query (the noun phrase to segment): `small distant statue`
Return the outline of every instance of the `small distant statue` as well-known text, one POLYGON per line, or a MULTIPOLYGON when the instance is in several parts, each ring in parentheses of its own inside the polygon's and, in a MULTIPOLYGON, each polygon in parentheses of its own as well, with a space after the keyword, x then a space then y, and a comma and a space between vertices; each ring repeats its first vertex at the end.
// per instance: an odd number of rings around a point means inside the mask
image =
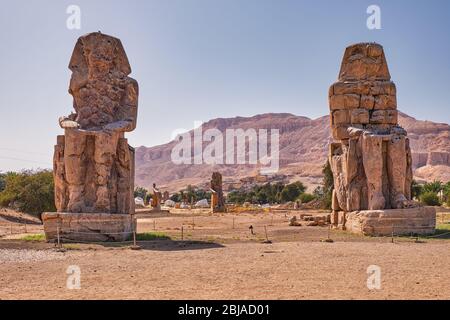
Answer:
POLYGON ((289 226, 301 226, 301 224, 299 221, 298 223, 297 216, 294 216, 290 219, 289 226))
POLYGON ((129 146, 123 134, 134 130, 136 126, 138 102, 138 82, 130 77, 131 69, 121 41, 116 38, 97 32, 81 36, 76 43, 68 68, 72 71, 69 92, 73 97, 74 113, 59 119, 59 124, 65 131, 64 135, 58 136, 54 157, 55 201, 58 212, 81 213, 119 213, 126 214, 134 212, 134 149, 129 146))
POLYGON ((222 187, 222 175, 218 172, 214 172, 212 175, 210 191, 211 191, 211 211, 212 213, 217 212, 225 212, 226 210, 224 197, 222 187))
POLYGON ((161 191, 157 188, 155 183, 153 183, 152 192, 153 190, 152 196, 152 200, 151 205, 154 211, 159 211, 161 210, 161 203, 162 195, 161 191))

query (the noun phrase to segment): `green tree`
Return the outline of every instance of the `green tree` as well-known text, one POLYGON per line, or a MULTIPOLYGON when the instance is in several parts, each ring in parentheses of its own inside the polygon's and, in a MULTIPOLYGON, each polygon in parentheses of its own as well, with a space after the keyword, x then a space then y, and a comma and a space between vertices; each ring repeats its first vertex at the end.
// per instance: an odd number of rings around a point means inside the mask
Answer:
POLYGON ((413 199, 419 199, 421 194, 423 193, 423 186, 419 184, 414 180, 413 179, 411 186, 411 194, 413 199))
POLYGON ((146 206, 149 205, 153 195, 150 193, 146 193, 144 199, 143 197, 144 203, 146 206))
POLYGON ((6 174, 0 173, 0 191, 1 193, 4 189, 6 185, 6 180, 5 182, 6 176, 6 174))
POLYGON ((301 203, 308 203, 316 199, 316 196, 314 194, 306 193, 302 193, 298 198, 299 201, 301 201, 301 203))
POLYGON ((134 196, 135 198, 137 197, 141 197, 139 198, 145 199, 146 195, 148 194, 148 190, 142 187, 139 187, 139 186, 135 188, 134 192, 134 196))
POLYGON ((170 196, 170 200, 174 201, 175 202, 181 202, 183 198, 182 197, 180 193, 175 193, 170 196))
POLYGON ((186 189, 182 190, 175 194, 171 195, 170 199, 173 201, 178 202, 186 201, 189 203, 194 203, 200 200, 205 199, 210 199, 211 197, 211 192, 200 189, 191 185, 188 185, 186 189))
POLYGON ((25 213, 31 214, 40 218, 42 213, 48 211, 56 211, 54 200, 54 188, 53 173, 48 170, 41 170, 33 171, 29 170, 18 173, 8 173, 5 177, 5 185, 4 189, 0 194, 0 206, 8 206, 25 213))
POLYGON ((450 181, 443 186, 443 188, 444 200, 447 206, 450 206, 450 181))
POLYGON ((306 189, 306 187, 299 181, 286 185, 282 190, 280 196, 281 196, 281 200, 282 202, 295 201, 306 189))
POLYGON ((188 185, 186 191, 185 189, 185 193, 187 198, 188 203, 192 203, 196 201, 196 196, 194 188, 193 189, 192 185, 188 185))
POLYGON ((241 205, 245 202, 246 202, 247 193, 243 191, 239 190, 233 190, 228 193, 227 198, 228 202, 233 203, 240 205, 241 205))
POLYGON ((334 187, 334 180, 333 175, 329 161, 327 160, 323 167, 322 172, 323 176, 322 185, 316 188, 313 193, 316 197, 316 198, 320 200, 320 207, 323 209, 331 209, 332 198, 332 194, 334 187))

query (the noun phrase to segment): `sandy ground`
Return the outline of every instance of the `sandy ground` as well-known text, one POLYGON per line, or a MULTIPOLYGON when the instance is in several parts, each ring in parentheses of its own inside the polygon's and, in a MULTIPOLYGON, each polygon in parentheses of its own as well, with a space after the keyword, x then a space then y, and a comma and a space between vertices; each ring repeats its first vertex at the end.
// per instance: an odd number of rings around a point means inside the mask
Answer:
POLYGON ((125 244, 66 244, 66 252, 56 252, 52 243, 17 240, 21 235, 11 235, 6 232, 0 242, 0 299, 450 299, 450 239, 427 239, 422 243, 416 243, 410 238, 396 238, 393 244, 390 238, 373 238, 356 236, 337 231, 329 231, 334 243, 321 242, 329 233, 327 227, 288 227, 288 221, 293 212, 225 215, 210 216, 202 213, 161 215, 139 219, 138 229, 139 233, 156 231, 168 235, 171 239, 140 242, 141 250, 132 250, 125 244), (381 288, 372 290, 367 289, 367 268, 371 265, 379 266, 381 271, 381 288), (68 289, 66 283, 68 278, 67 269, 71 265, 79 266, 81 273, 81 289, 68 289), (273 244, 263 244, 265 234, 264 225, 273 244), (248 228, 251 224, 254 228, 254 236, 248 228), (183 226, 183 239, 181 239, 181 226, 183 226))

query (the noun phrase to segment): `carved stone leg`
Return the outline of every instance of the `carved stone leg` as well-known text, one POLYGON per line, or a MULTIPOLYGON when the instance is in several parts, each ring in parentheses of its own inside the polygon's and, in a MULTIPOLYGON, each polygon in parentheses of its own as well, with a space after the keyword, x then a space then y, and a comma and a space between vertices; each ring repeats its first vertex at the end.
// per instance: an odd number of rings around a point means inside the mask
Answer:
POLYGON ((108 213, 111 212, 111 203, 110 194, 108 188, 108 183, 111 177, 111 173, 117 149, 118 135, 114 134, 110 135, 102 133, 95 136, 95 146, 94 157, 95 165, 97 190, 96 191, 96 201, 94 206, 96 212, 104 212, 108 213))
POLYGON ((412 162, 412 157, 409 140, 406 136, 405 141, 406 154, 407 164, 406 172, 405 187, 405 196, 407 200, 411 200, 412 198, 411 191, 411 187, 413 179, 412 162))
POLYGON ((217 204, 218 206, 218 197, 217 193, 212 193, 211 196, 211 211, 212 213, 216 212, 217 204))
POLYGON ((382 137, 377 135, 363 135, 362 139, 363 155, 363 161, 365 173, 367 178, 368 192, 368 209, 371 210, 385 209, 385 199, 382 192, 383 155, 382 150, 382 137))
POLYGON ((118 160, 117 167, 118 174, 117 193, 117 213, 126 214, 130 213, 131 208, 130 207, 130 186, 132 182, 131 179, 131 157, 127 139, 121 137, 118 142, 117 153, 118 160))
POLYGON ((86 174, 86 164, 83 156, 86 146, 86 136, 83 135, 73 130, 66 130, 65 136, 64 159, 66 178, 68 185, 68 192, 69 200, 67 206, 67 211, 76 213, 83 212, 86 206, 83 200, 84 186, 84 178, 86 174))
POLYGON ((337 197, 336 191, 337 190, 333 189, 332 194, 332 208, 331 219, 331 223, 333 227, 337 227, 338 225, 339 215, 339 211, 340 209, 337 197))
POLYGON ((349 140, 349 144, 347 149, 346 166, 345 175, 346 173, 347 197, 347 211, 354 211, 361 210, 361 178, 360 173, 361 151, 361 145, 360 138, 353 138, 349 140))
POLYGON ((387 166, 390 184, 390 193, 392 208, 397 209, 404 208, 407 204, 407 199, 405 195, 405 185, 407 165, 406 148, 405 137, 398 135, 394 135, 389 142, 388 146, 387 161, 387 166))
POLYGON ((330 145, 329 156, 329 160, 330 164, 333 174, 334 184, 334 188, 336 195, 337 206, 343 210, 347 210, 347 186, 345 165, 346 163, 346 154, 345 149, 342 143, 334 143, 330 145))
POLYGON ((65 139, 64 135, 57 136, 57 144, 55 145, 53 163, 53 172, 55 188, 55 206, 58 212, 65 212, 68 200, 68 196, 67 183, 65 177, 64 152, 65 139))

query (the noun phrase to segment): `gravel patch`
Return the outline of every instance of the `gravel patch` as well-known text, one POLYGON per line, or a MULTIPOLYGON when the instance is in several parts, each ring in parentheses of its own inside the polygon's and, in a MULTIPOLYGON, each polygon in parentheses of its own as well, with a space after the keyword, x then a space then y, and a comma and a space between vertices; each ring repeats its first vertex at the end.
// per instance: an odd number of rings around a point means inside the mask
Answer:
POLYGON ((23 250, 13 249, 0 249, 0 264, 10 263, 14 263, 37 262, 44 261, 61 260, 65 258, 65 254, 61 252, 57 252, 49 250, 31 250, 27 249, 23 250))

